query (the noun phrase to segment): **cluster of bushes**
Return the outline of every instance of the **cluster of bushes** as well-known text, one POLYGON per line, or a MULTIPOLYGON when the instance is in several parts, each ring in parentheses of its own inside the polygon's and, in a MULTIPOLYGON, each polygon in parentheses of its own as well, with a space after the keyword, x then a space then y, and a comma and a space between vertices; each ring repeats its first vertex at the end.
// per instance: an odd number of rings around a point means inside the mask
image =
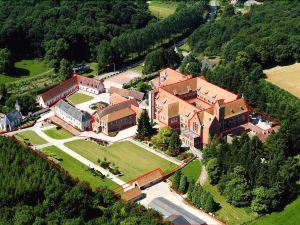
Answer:
POLYGON ((154 147, 163 151, 168 155, 176 157, 182 151, 181 146, 181 140, 179 136, 178 132, 168 126, 160 128, 158 134, 154 135, 151 139, 151 142, 154 147))
POLYGON ((163 48, 159 48, 155 50, 146 55, 143 69, 143 73, 146 74, 152 73, 157 71, 165 67, 177 68, 179 65, 183 57, 182 55, 175 52, 174 49, 166 50, 163 49, 163 48))
POLYGON ((175 172, 174 176, 173 177, 172 188, 173 188, 180 193, 185 194, 187 193, 187 200, 191 203, 198 208, 204 209, 205 211, 209 212, 213 212, 217 210, 217 205, 212 196, 209 192, 203 189, 200 184, 195 184, 195 181, 188 182, 187 177, 179 171, 175 172))
POLYGON ((115 166, 114 163, 108 162, 106 158, 106 156, 102 162, 99 158, 97 161, 100 165, 102 167, 105 169, 108 169, 112 174, 116 175, 120 175, 123 174, 119 171, 118 167, 115 166))
POLYGON ((123 84, 123 88, 125 89, 136 88, 139 87, 137 86, 143 83, 147 83, 151 80, 155 78, 158 74, 156 71, 155 73, 144 75, 140 77, 137 77, 133 79, 129 82, 125 84, 123 84))

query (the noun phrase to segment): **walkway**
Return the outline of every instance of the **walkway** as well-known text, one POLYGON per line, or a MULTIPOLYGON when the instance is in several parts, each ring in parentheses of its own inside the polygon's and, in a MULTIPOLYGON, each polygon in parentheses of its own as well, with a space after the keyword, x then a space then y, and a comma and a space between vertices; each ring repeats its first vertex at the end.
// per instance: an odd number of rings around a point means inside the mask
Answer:
POLYGON ((154 154, 171 162, 177 165, 181 165, 184 163, 180 161, 161 152, 156 150, 141 142, 135 140, 131 138, 129 139, 128 140, 136 145, 137 145, 146 150, 154 154))
POLYGON ((37 134, 48 142, 47 144, 35 146, 36 149, 41 149, 44 147, 50 146, 54 146, 65 152, 67 154, 79 161, 85 165, 96 170, 100 172, 117 184, 125 187, 129 186, 123 180, 119 179, 119 178, 108 171, 97 165, 88 160, 72 150, 65 146, 64 143, 74 140, 83 139, 86 137, 82 137, 76 136, 68 139, 60 140, 55 139, 51 138, 47 135, 41 130, 41 123, 37 123, 32 127, 28 128, 18 131, 7 133, 8 135, 12 135, 25 130, 31 130, 37 133, 37 134))

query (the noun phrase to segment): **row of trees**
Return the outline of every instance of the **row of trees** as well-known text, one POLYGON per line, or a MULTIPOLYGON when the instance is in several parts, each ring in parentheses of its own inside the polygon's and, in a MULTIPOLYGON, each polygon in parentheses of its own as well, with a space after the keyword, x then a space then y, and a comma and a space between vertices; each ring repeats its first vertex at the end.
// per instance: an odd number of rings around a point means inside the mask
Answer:
POLYGON ((175 173, 173 177, 172 186, 172 187, 180 193, 182 194, 186 194, 187 192, 187 199, 194 205, 199 208, 201 208, 207 211, 208 212, 213 212, 217 210, 218 208, 217 204, 214 200, 212 195, 207 191, 202 188, 200 184, 195 184, 195 181, 193 180, 190 182, 188 182, 187 178, 180 170, 176 172, 175 173))
POLYGON ((148 51, 164 43, 174 40, 180 36, 184 36, 195 29, 201 24, 205 22, 206 18, 205 14, 208 8, 208 0, 197 1, 195 4, 185 7, 178 10, 173 14, 161 21, 154 23, 150 23, 149 25, 142 29, 124 33, 112 39, 110 42, 104 41, 100 43, 97 54, 98 64, 98 71, 104 71, 111 67, 114 64, 118 64, 127 60, 133 58, 143 55, 148 51))
POLYGON ((24 225, 32 225, 53 224, 57 225, 64 224, 85 224, 89 225, 100 224, 147 224, 154 225, 163 224, 148 215, 160 218, 157 212, 151 210, 147 210, 139 205, 135 205, 136 209, 132 208, 118 200, 111 192, 105 191, 96 191, 77 185, 71 180, 49 163, 34 153, 23 147, 13 140, 4 137, 0 137, 0 219, 0 225, 7 225, 13 224, 24 225))

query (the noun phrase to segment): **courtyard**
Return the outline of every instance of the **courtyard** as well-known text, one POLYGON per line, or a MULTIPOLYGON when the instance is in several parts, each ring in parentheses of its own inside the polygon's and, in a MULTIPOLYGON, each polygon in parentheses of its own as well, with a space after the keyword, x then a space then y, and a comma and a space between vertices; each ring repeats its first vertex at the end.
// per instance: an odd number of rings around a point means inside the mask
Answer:
POLYGON ((67 97, 67 100, 71 102, 72 104, 77 105, 85 102, 90 101, 93 99, 94 99, 94 97, 90 95, 85 94, 80 92, 75 92, 75 93, 67 97))
POLYGON ((77 140, 65 143, 65 146, 71 149, 75 152, 94 163, 99 165, 98 160, 102 161, 106 159, 106 160, 114 165, 119 168, 120 172, 124 175, 119 178, 126 182, 133 180, 133 179, 153 170, 159 168, 161 168, 163 172, 167 172, 171 170, 176 167, 176 165, 128 141, 118 142, 107 147, 103 147, 99 145, 94 142, 85 140, 77 140))

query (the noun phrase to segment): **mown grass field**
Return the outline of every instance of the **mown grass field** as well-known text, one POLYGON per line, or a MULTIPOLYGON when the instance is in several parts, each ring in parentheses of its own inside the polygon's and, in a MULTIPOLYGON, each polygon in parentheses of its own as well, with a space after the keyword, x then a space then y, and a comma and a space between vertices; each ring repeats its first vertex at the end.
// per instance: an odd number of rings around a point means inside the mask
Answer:
POLYGON ((54 157, 60 161, 59 165, 71 175, 72 177, 77 178, 82 182, 84 182, 89 183, 91 187, 96 188, 101 188, 114 189, 118 187, 118 185, 109 179, 105 177, 106 178, 102 179, 97 175, 94 175, 89 169, 88 167, 83 164, 67 154, 61 150, 54 146, 45 147, 42 151, 47 155, 54 157))
POLYGON ((267 76, 267 81, 268 81, 289 92, 295 96, 299 98, 300 98, 300 63, 295 63, 295 64, 287 66, 277 66, 273 68, 266 70, 264 70, 264 72, 267 76))
POLYGON ((67 99, 75 105, 83 103, 89 101, 93 99, 93 97, 85 94, 76 92, 76 93, 73 94, 68 97, 67 99))
POLYGON ((153 15, 156 17, 160 19, 163 19, 174 13, 177 7, 177 3, 173 1, 149 1, 149 8, 153 15))
POLYGON ((58 128, 57 127, 49 129, 48 129, 43 132, 48 135, 50 137, 54 139, 60 139, 58 140, 65 139, 73 137, 73 135, 72 135, 68 132, 62 128, 58 128))
POLYGON ((218 203, 219 203, 221 208, 215 213, 214 213, 217 218, 229 225, 240 225, 253 220, 257 217, 256 213, 251 212, 251 210, 246 208, 238 208, 233 206, 227 202, 225 197, 221 195, 216 186, 211 185, 208 181, 204 186, 203 186, 205 190, 209 191, 213 196, 214 200, 218 203))
POLYGON ((29 130, 25 131, 23 131, 16 134, 16 136, 20 138, 24 141, 28 140, 31 144, 36 145, 40 145, 48 143, 48 142, 41 137, 37 134, 36 133, 36 132, 29 130))
POLYGON ((41 60, 39 59, 25 59, 15 63, 15 69, 14 73, 9 76, 1 74, 0 75, 0 83, 6 83, 23 80, 27 79, 45 72, 50 70, 52 69, 41 60))
POLYGON ((107 147, 103 147, 91 141, 79 140, 68 142, 64 144, 71 149, 84 157, 92 162, 96 164, 98 159, 103 160, 106 158, 108 162, 114 163, 124 175, 119 178, 127 182, 142 175, 155 169, 160 168, 165 172, 169 171, 177 166, 176 165, 151 153, 128 141, 124 141, 116 143, 107 147))

